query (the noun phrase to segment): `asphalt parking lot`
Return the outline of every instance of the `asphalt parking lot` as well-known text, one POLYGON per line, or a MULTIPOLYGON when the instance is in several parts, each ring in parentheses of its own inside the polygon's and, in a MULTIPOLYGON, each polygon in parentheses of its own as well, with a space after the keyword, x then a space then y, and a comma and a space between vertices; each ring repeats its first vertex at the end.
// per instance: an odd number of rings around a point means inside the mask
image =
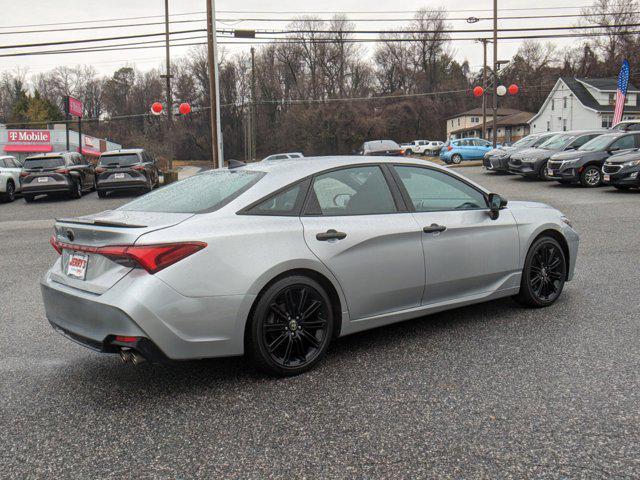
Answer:
POLYGON ((575 279, 554 306, 543 310, 525 310, 506 300, 455 310, 339 339, 331 346, 327 359, 314 371, 291 379, 272 379, 255 372, 240 358, 135 367, 122 364, 116 356, 99 355, 65 340, 51 329, 44 317, 38 281, 57 255, 48 243, 53 219, 109 209, 128 201, 128 196, 99 200, 94 192, 78 200, 40 200, 28 205, 22 200, 0 206, 0 478, 287 478, 638 478, 640 474, 640 266, 640 195, 606 188, 591 190, 486 173, 472 166, 462 172, 507 198, 543 201, 561 209, 573 222, 582 239, 575 279))

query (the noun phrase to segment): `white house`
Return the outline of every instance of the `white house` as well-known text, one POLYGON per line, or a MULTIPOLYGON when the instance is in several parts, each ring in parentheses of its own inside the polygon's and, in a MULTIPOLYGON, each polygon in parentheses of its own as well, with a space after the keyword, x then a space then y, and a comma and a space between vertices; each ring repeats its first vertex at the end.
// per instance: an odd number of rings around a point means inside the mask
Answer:
MULTIPOLYGON (((597 79, 573 77, 560 77, 549 94, 538 113, 529 120, 530 132, 535 133, 550 131, 557 131, 578 130, 611 127, 617 87, 617 78, 607 78, 597 79)), ((633 119, 640 118, 640 91, 629 82, 623 119, 633 119)))

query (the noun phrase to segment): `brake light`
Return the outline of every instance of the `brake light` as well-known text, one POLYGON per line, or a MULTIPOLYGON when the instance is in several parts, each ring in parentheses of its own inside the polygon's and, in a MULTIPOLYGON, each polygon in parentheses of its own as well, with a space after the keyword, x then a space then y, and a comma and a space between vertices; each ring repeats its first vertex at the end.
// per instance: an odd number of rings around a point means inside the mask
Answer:
POLYGON ((70 171, 67 169, 58 169, 54 171, 56 172, 54 173, 63 174, 69 174, 70 171))
POLYGON ((146 168, 143 166, 135 166, 131 168, 134 170, 138 171, 142 171, 146 168))
POLYGON ((96 173, 102 173, 106 171, 106 168, 102 167, 96 167, 95 170, 96 173))
POLYGON ((140 245, 121 245, 97 247, 70 244, 59 242, 53 235, 50 241, 54 249, 60 254, 63 249, 101 255, 106 257, 119 264, 135 267, 141 267, 151 274, 155 273, 205 248, 208 244, 201 242, 181 242, 166 244, 140 245))
POLYGON ((121 342, 124 343, 134 343, 139 340, 139 337, 127 336, 115 336, 115 341, 121 342))
POLYGON ((59 245, 59 243, 56 239, 54 234, 50 238, 50 243, 54 249, 55 249, 58 254, 62 254, 62 249, 59 245))
POLYGON ((447 145, 447 150, 450 151, 454 148, 450 145, 448 147, 447 145))

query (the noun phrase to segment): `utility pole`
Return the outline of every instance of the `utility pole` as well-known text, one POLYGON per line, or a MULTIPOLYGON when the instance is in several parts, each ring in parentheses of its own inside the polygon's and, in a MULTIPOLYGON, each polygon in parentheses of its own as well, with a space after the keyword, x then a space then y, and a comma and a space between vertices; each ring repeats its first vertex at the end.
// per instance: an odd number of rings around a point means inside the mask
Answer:
POLYGON ((217 66, 217 48, 215 18, 215 0, 207 0, 207 39, 208 53, 209 75, 210 108, 212 155, 212 161, 215 168, 222 168, 224 160, 221 152, 220 115, 218 96, 219 87, 218 83, 217 66))
POLYGON ((493 11, 494 15, 493 20, 493 73, 494 77, 493 86, 493 118, 492 127, 493 147, 495 148, 497 144, 497 111, 498 99, 497 95, 498 77, 498 68, 497 45, 497 29, 498 7, 497 0, 493 0, 493 11))
POLYGON ((251 47, 251 109, 251 143, 250 150, 252 159, 257 159, 257 127, 256 94, 255 64, 255 48, 251 47))
POLYGON ((488 40, 486 38, 482 38, 481 41, 483 45, 483 61, 482 84, 483 89, 482 104, 482 138, 486 140, 486 98, 487 80, 486 76, 487 68, 487 44, 488 40))
MULTIPOLYGON (((167 138, 165 139, 171 146, 171 138, 173 118, 172 98, 171 87, 170 55, 169 5, 169 0, 165 0, 165 42, 166 64, 166 74, 164 76, 166 80, 166 101, 167 123, 167 138)), ((172 170, 173 151, 169 151, 167 169, 172 170)))

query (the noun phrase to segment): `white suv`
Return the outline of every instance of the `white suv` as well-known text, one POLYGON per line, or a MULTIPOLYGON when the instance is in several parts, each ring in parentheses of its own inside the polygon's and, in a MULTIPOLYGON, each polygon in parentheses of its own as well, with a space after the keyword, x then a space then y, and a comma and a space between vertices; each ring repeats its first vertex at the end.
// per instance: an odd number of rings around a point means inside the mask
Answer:
POLYGON ((20 191, 20 174, 22 170, 22 166, 14 156, 0 156, 0 198, 11 203, 15 198, 16 192, 20 191))

